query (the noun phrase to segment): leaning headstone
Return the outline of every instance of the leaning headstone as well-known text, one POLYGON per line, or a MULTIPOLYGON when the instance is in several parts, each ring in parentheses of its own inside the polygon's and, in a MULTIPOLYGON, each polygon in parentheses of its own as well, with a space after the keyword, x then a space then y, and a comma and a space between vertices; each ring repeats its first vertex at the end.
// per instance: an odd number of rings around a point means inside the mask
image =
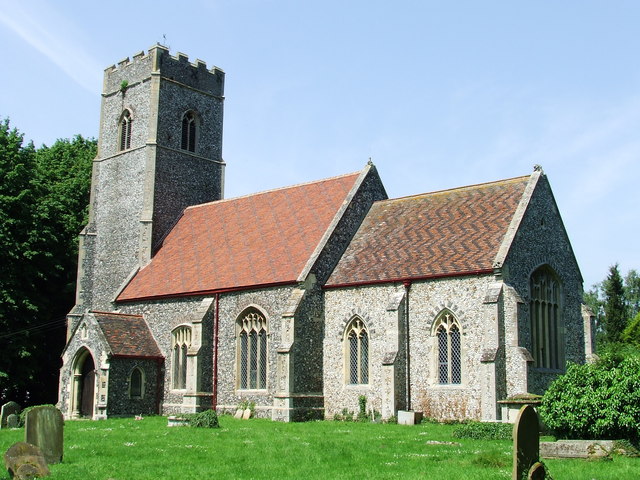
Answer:
POLYGON ((234 418, 238 419, 242 419, 242 418, 244 411, 243 409, 237 409, 235 414, 234 417, 234 418))
MULTIPOLYGON (((513 430, 513 463, 512 480, 521 480, 528 477, 530 471, 539 460, 539 421, 538 416, 534 408, 530 405, 526 405, 521 408, 516 419, 513 430)), ((542 470, 543 476, 540 478, 540 470, 536 469, 536 476, 531 478, 544 479, 544 470, 542 470)))
POLYGON ((24 442, 18 442, 11 446, 4 455, 4 464, 9 473, 11 479, 25 480, 48 476, 50 472, 42 452, 37 446, 24 442))
POLYGON ((12 401, 5 403, 2 407, 0 411, 0 428, 7 428, 7 419, 9 415, 13 414, 17 415, 21 412, 21 408, 19 404, 15 402, 12 401))
POLYGON ((19 416, 15 414, 12 414, 7 417, 7 423, 6 428, 18 428, 19 424, 19 416))
POLYGON ((246 420, 250 419, 252 414, 252 410, 248 408, 244 410, 242 417, 242 419, 246 420))
POLYGON ((39 447, 42 451, 48 464, 58 463, 62 461, 63 451, 63 430, 64 422, 62 414, 56 407, 50 406, 38 406, 28 411, 26 416, 25 427, 25 441, 39 447))

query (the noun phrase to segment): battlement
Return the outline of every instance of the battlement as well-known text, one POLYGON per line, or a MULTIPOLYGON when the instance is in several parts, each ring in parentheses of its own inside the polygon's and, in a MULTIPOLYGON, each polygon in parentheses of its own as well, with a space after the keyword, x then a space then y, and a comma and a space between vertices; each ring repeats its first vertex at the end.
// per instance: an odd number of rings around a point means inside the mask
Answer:
POLYGON ((179 51, 175 56, 171 55, 168 48, 159 44, 150 47, 147 53, 140 51, 131 58, 127 57, 117 63, 106 68, 104 72, 104 94, 108 95, 121 89, 124 83, 129 86, 147 79, 155 74, 167 79, 219 96, 223 96, 224 76, 224 71, 216 66, 208 70, 205 61, 198 59, 191 63, 188 56, 179 51))

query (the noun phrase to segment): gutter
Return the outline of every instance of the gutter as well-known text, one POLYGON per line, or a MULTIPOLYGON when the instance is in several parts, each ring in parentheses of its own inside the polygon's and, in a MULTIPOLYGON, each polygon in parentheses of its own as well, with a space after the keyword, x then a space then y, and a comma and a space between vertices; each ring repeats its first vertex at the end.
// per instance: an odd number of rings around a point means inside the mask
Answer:
POLYGON ((327 285, 322 286, 325 290, 349 287, 375 285, 394 283, 410 284, 415 281, 430 280, 434 279, 456 277, 473 276, 477 276, 496 273, 494 268, 488 268, 486 269, 482 269, 470 271, 438 274, 407 277, 401 277, 377 280, 367 280, 337 284, 327 285))

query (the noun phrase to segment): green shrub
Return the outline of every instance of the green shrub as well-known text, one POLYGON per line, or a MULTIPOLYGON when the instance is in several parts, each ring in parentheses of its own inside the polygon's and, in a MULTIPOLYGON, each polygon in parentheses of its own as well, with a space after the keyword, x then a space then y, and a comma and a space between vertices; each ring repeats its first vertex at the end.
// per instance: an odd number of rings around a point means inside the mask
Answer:
POLYGON ((581 365, 570 364, 566 373, 553 382, 543 397, 539 411, 546 426, 561 438, 588 439, 626 439, 634 442, 638 440, 640 428, 640 358, 634 357, 604 356, 597 363, 581 365))
POLYGON ((508 423, 484 422, 469 422, 460 425, 453 430, 452 435, 455 438, 462 438, 488 440, 501 440, 505 439, 510 440, 512 437, 513 425, 508 423))
POLYGON ((216 411, 212 409, 193 414, 188 416, 189 422, 190 427, 206 428, 218 428, 219 424, 218 417, 216 411))

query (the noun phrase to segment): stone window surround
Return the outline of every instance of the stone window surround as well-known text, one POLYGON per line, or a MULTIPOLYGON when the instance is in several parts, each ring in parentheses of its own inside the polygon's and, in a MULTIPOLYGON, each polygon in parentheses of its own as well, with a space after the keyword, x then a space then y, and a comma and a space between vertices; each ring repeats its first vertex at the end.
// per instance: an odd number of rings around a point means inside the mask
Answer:
MULTIPOLYGON (((241 312, 236 318, 235 324, 236 328, 236 376, 236 390, 239 395, 256 394, 263 394, 268 392, 269 366, 269 351, 270 337, 269 326, 270 322, 265 310, 256 305, 249 305, 241 311, 241 312), (263 378, 264 384, 258 388, 242 388, 242 367, 243 361, 241 347, 241 339, 242 333, 248 334, 250 329, 256 332, 264 329, 265 343, 256 350, 256 361, 258 370, 256 374, 260 376, 256 381, 263 378), (242 323, 251 315, 257 315, 259 324, 251 326, 242 323), (254 327, 260 327, 256 331, 254 327), (264 352, 260 348, 265 348, 264 352)), ((251 372, 247 371, 247 382, 250 382, 249 374, 251 372)), ((249 362, 250 358, 247 357, 244 361, 249 362)))
POLYGON ((343 363, 344 381, 346 387, 365 387, 370 385, 371 339, 369 333, 369 329, 364 319, 359 315, 354 315, 347 323, 344 329, 342 338, 343 344, 343 363), (358 330, 356 339, 360 340, 362 331, 366 339, 366 382, 362 382, 363 378, 362 365, 362 341, 357 341, 356 366, 358 370, 356 373, 357 379, 356 383, 352 382, 352 370, 354 366, 352 364, 352 356, 350 335, 358 330))
POLYGON ((458 390, 467 388, 467 368, 465 368, 466 351, 464 339, 465 333, 464 323, 461 320, 462 314, 459 315, 449 307, 442 307, 439 312, 435 315, 430 327, 429 344, 429 352, 431 352, 431 358, 430 387, 440 390, 458 390), (460 334, 460 366, 461 370, 460 377, 460 383, 440 383, 439 374, 439 352, 437 332, 439 327, 442 325, 441 319, 447 314, 451 315, 460 334))
POLYGON ((197 111, 190 109, 183 113, 181 120, 181 142, 180 146, 181 150, 187 151, 193 153, 198 153, 199 138, 201 129, 201 118, 197 111))
POLYGON ((119 119, 118 124, 118 151, 125 151, 131 149, 132 126, 133 118, 133 114, 131 108, 125 108, 122 112, 119 119))
POLYGON ((564 348, 565 340, 564 336, 565 328, 563 315, 564 303, 563 286, 560 277, 549 264, 542 264, 535 268, 530 275, 529 288, 530 337, 531 353, 533 359, 532 368, 540 372, 561 373, 565 371, 565 353, 564 348), (555 325, 556 335, 556 345, 551 345, 549 336, 544 339, 543 351, 556 351, 554 358, 541 359, 537 341, 534 334, 539 326, 534 304, 537 300, 555 308, 552 320, 555 325), (534 282, 542 280, 547 289, 551 286, 553 299, 534 297, 534 282), (549 366, 553 362, 557 367, 549 366), (539 365, 542 359, 544 364, 539 365))
POLYGON ((189 375, 188 366, 187 355, 191 345, 193 332, 191 326, 187 324, 181 324, 174 328, 171 333, 172 338, 171 357, 171 390, 185 391, 187 387, 187 379, 189 375))
POLYGON ((137 366, 133 367, 129 374, 129 380, 128 384, 129 388, 128 395, 130 399, 144 399, 145 395, 146 385, 146 377, 145 373, 143 369, 137 366), (140 374, 140 395, 133 395, 132 391, 133 389, 133 376, 136 371, 140 374))

